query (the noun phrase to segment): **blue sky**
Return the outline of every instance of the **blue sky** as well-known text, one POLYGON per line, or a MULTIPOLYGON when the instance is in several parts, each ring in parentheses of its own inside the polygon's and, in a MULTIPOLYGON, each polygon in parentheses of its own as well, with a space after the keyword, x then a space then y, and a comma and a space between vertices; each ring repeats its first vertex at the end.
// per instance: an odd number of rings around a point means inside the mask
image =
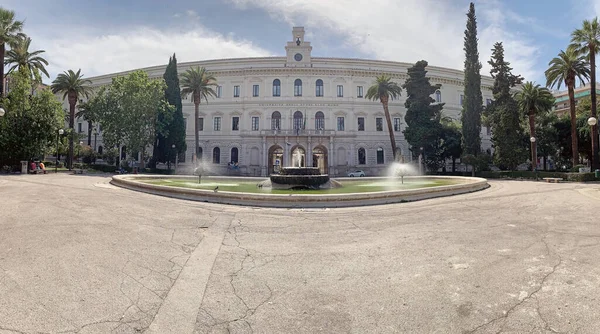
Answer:
MULTIPOLYGON (((33 38, 33 48, 46 50, 46 57, 51 63, 49 69, 52 78, 61 71, 80 68, 88 76, 92 76, 165 63, 174 51, 180 62, 216 58, 284 55, 284 44, 291 39, 291 26, 303 25, 307 32, 306 39, 313 43, 313 56, 352 57, 414 62, 423 58, 433 65, 462 69, 464 55, 462 47, 468 1, 458 0, 182 0, 77 1, 73 0, 40 1, 36 0, 4 0, 1 6, 16 11, 17 19, 25 19, 25 32, 33 38)), ((519 74, 543 84, 543 73, 549 60, 568 44, 570 32, 581 25, 582 20, 596 16, 600 9, 600 0, 482 0, 475 1, 479 28, 479 49, 484 67, 481 74, 489 74, 487 62, 493 42, 504 41, 507 59, 519 74)))

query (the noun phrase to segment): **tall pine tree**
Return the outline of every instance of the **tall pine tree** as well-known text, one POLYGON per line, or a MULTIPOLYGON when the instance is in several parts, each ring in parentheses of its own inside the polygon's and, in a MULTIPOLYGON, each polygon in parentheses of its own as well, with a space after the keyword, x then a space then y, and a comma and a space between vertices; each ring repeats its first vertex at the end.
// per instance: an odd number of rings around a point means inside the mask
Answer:
POLYGON ((186 133, 185 124, 182 111, 182 101, 177 68, 177 60, 175 54, 170 59, 163 77, 167 85, 165 95, 167 102, 175 107, 174 113, 171 121, 166 128, 165 135, 158 132, 154 145, 153 158, 154 162, 160 162, 165 163, 169 162, 174 163, 178 152, 180 157, 185 153, 187 148, 185 140, 186 133), (171 147, 175 144, 175 150, 171 147))
POLYGON ((489 63, 492 67, 490 73, 494 79, 493 94, 494 100, 486 109, 486 115, 492 127, 492 142, 494 146, 494 161, 500 168, 504 169, 515 170, 519 164, 523 163, 527 158, 527 150, 528 140, 522 128, 523 120, 517 102, 511 93, 511 88, 518 84, 522 84, 522 78, 518 75, 511 74, 512 69, 509 62, 505 61, 504 56, 504 49, 501 42, 496 42, 492 51, 492 55, 489 63))
POLYGON ((481 77, 480 73, 481 65, 479 60, 477 30, 477 26, 474 3, 470 3, 465 33, 464 42, 465 59, 464 66, 464 100, 462 108, 462 119, 463 153, 476 156, 480 153, 481 147, 481 140, 480 136, 481 126, 481 116, 483 108, 482 104, 481 77))
POLYGON ((405 106, 407 109, 405 119, 407 126, 404 132, 405 138, 412 147, 413 156, 418 156, 421 148, 425 157, 425 161, 429 168, 434 169, 439 168, 441 151, 440 147, 441 129, 441 113, 444 103, 432 104, 436 101, 431 97, 442 85, 431 85, 426 74, 427 61, 421 60, 408 69, 408 78, 403 86, 407 95, 405 106))

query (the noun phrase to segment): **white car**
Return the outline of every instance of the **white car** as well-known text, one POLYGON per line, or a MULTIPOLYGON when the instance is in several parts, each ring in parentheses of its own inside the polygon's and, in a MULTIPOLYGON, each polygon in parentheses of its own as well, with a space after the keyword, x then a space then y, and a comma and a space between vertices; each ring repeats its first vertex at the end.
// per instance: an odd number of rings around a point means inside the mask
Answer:
POLYGON ((364 177, 365 175, 364 171, 360 170, 358 170, 350 172, 346 175, 349 177, 364 177))

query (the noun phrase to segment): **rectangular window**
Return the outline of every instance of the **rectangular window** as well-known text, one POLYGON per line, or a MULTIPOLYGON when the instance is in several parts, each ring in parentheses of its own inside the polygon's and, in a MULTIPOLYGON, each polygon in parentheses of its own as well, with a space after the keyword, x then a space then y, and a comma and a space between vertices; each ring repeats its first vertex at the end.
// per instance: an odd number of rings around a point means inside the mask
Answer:
POLYGON ((252 131, 258 131, 259 129, 259 117, 255 116, 253 116, 251 120, 252 127, 252 131))
POLYGON ((459 97, 459 103, 462 107, 464 99, 464 95, 462 93, 459 97))
POLYGON ((393 121, 394 130, 395 132, 399 132, 401 127, 401 119, 399 118, 394 118, 393 121))
POLYGON ((383 131, 383 119, 378 117, 377 119, 376 117, 376 131, 383 131))
POLYGON ((337 131, 345 131, 344 117, 337 117, 337 131))
POLYGON ((238 131, 239 129, 239 120, 240 118, 236 116, 232 118, 232 130, 234 131, 238 131))
POLYGON ((187 132, 187 118, 184 118, 184 132, 187 132))
POLYGON ((343 85, 337 85, 337 97, 343 97, 343 85))
POLYGON ((363 117, 358 117, 358 131, 365 131, 365 118, 363 117))
POLYGON ((221 117, 214 117, 214 131, 221 131, 221 117))
POLYGON ((302 85, 295 85, 294 88, 294 96, 302 96, 302 85))
POLYGON ((82 127, 82 123, 78 123, 78 131, 79 133, 83 132, 82 127))
POLYGON ((323 90, 324 90, 322 85, 317 85, 316 88, 316 96, 319 97, 323 97, 323 90))
POLYGON ((279 85, 273 85, 273 96, 275 97, 279 97, 281 93, 281 86, 279 85))
POLYGON ((204 120, 202 117, 198 119, 198 129, 199 131, 203 131, 203 128, 204 120))
POLYGON ((233 91, 233 97, 239 97, 240 95, 240 87, 239 85, 235 85, 233 91))
POLYGON ((486 127, 486 133, 489 137, 491 134, 491 128, 490 127, 486 127))
POLYGON ((259 85, 253 85, 253 97, 258 97, 259 95, 259 85))
POLYGON ((488 99, 490 98, 486 99, 486 106, 488 106, 492 103, 492 99, 488 99))
POLYGON ((357 86, 357 98, 363 98, 363 86, 357 86))
POLYGON ((222 94, 222 85, 221 87, 220 85, 216 87, 216 96, 217 98, 221 98, 222 94))

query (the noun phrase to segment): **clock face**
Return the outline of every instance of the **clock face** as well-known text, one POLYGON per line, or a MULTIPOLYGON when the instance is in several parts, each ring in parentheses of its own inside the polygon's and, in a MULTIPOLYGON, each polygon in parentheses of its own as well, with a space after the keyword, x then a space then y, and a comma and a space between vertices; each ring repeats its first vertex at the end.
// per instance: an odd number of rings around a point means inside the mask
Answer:
POLYGON ((297 61, 301 61, 303 58, 302 54, 298 53, 296 53, 294 57, 295 60, 297 61))

